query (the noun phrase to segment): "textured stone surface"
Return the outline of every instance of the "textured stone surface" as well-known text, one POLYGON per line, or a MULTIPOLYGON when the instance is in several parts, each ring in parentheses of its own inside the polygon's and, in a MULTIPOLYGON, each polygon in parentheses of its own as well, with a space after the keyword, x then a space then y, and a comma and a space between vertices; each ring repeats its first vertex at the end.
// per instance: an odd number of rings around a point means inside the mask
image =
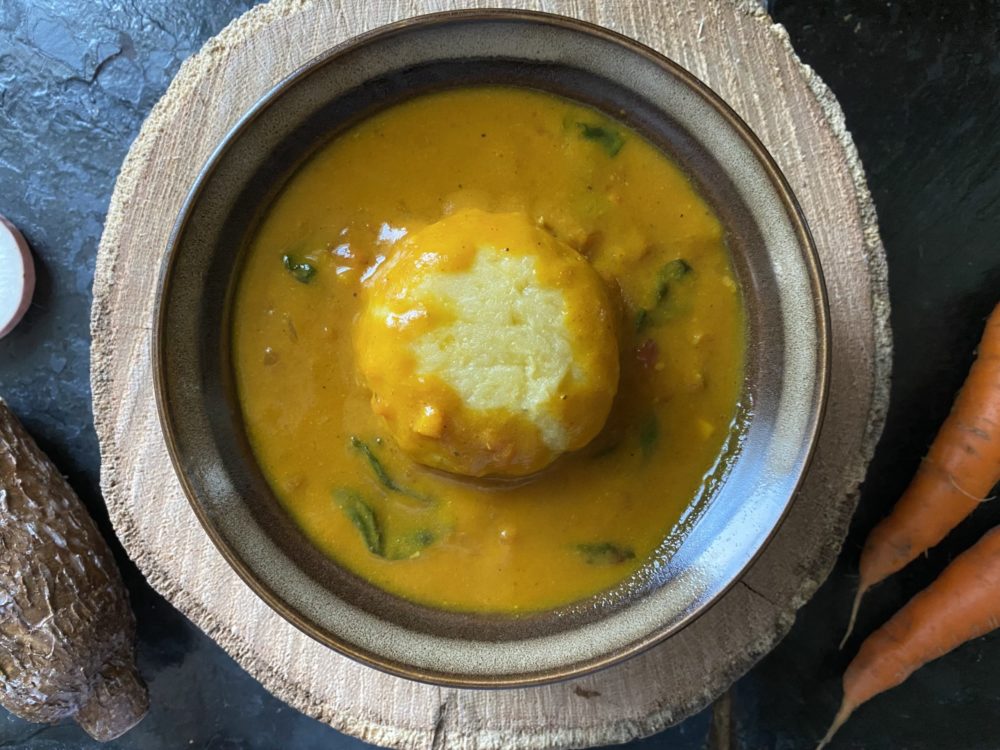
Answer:
MULTIPOLYGON (((839 676, 863 638, 938 574, 952 558, 1000 521, 1000 502, 986 503, 939 547, 867 595, 855 636, 841 652, 836 649, 857 579, 857 561, 865 536, 902 493, 964 379, 987 314, 1000 299, 1000 61, 1000 3, 871 2, 842 0, 821 4, 778 0, 772 14, 786 25, 801 59, 812 65, 838 96, 867 172, 888 257, 894 343, 892 398, 887 423, 838 565, 814 599, 800 611, 797 623, 785 641, 735 688, 734 708, 740 748, 807 748, 828 721, 839 699, 839 676)), ((994 750, 1000 742, 1000 634, 999 630, 918 671, 906 684, 858 711, 833 744, 832 748, 994 750)))
MULTIPOLYGON (((770 10, 786 26, 797 49, 839 96, 867 170, 889 256, 896 353, 893 399, 886 431, 840 564, 781 645, 733 689, 734 748, 811 748, 835 708, 840 673, 858 641, 840 653, 835 649, 852 589, 858 551, 865 534, 902 490, 961 381, 985 315, 1000 293, 1000 142, 1000 64, 997 53, 1000 6, 997 2, 895 4, 840 0, 820 5, 802 0, 776 0, 770 10)), ((226 0, 0 0, 0 211, 20 226, 36 252, 39 280, 34 305, 19 328, 0 343, 0 391, 61 468, 110 537, 98 490, 97 446, 90 420, 87 325, 94 258, 106 207, 119 165, 138 127, 183 60, 250 4, 226 0)), ((152 592, 119 553, 137 613, 140 668, 151 689, 152 713, 138 728, 112 745, 121 748, 350 748, 364 745, 296 713, 268 695, 216 646, 152 592)), ((898 690, 856 714, 834 747, 895 748, 993 748, 1000 733, 1000 693, 994 677, 1000 662, 1000 633, 993 634, 924 669, 898 690)), ((962 526, 944 546, 871 594, 858 626, 861 633, 871 630, 988 527, 1000 521, 1000 505, 992 503, 962 526)), ((0 747, 77 748, 92 746, 76 726, 37 727, 3 714, 0 718, 0 747)), ((703 748, 710 726, 707 712, 635 747, 703 748)))

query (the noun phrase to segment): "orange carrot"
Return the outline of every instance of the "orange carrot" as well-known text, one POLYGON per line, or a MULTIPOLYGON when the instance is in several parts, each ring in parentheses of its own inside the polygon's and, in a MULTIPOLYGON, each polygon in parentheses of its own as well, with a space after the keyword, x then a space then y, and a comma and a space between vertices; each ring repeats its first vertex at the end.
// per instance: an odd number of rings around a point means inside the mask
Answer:
POLYGON ((888 517, 875 527, 866 541, 860 560, 860 580, 843 645, 853 628, 861 598, 869 588, 902 568, 920 554, 939 543, 954 527, 974 510, 1000 478, 1000 304, 988 318, 976 359, 949 415, 940 429, 911 483, 888 517))
POLYGON ((1000 525, 990 531, 975 545, 954 560, 929 587, 917 595, 884 625, 865 640, 843 677, 843 701, 831 727, 816 750, 823 748, 856 708, 874 696, 901 683, 917 668, 947 653, 963 643, 1000 627, 1000 525))

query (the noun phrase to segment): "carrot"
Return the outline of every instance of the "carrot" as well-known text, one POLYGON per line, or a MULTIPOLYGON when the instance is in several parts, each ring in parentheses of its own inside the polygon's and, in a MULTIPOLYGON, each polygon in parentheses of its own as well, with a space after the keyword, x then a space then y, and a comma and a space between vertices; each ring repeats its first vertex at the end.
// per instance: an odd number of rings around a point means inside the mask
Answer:
POLYGON ((884 625, 865 640, 843 677, 843 700, 830 729, 817 748, 823 748, 856 708, 874 696, 901 683, 917 668, 947 653, 963 643, 1000 627, 1000 525, 990 531, 975 545, 954 560, 929 587, 917 595, 884 625))
POLYGON ((860 580, 842 647, 852 631, 862 597, 871 587, 902 568, 923 552, 939 543, 954 527, 974 510, 1000 478, 1000 304, 988 318, 976 359, 949 415, 940 429, 911 483, 889 515, 874 528, 866 541, 860 560, 860 580))

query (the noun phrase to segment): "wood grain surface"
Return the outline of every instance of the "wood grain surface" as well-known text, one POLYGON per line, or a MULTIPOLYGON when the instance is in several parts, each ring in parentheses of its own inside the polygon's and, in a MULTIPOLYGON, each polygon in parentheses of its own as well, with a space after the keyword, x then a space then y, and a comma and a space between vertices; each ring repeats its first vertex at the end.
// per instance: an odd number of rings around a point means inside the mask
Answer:
POLYGON ((102 485, 114 526, 125 547, 152 585, 282 700, 340 730, 378 744, 401 748, 562 748, 619 742, 656 732, 704 707, 744 673, 788 631, 797 611, 829 573, 841 545, 867 465, 884 422, 891 352, 885 260, 863 172, 838 104, 824 84, 796 58, 785 33, 755 3, 726 0, 526 0, 519 2, 462 3, 445 0, 272 0, 237 19, 186 62, 141 129, 118 178, 98 256, 92 315, 92 381, 95 417, 102 455, 102 485), (563 13, 607 26, 656 48, 702 78, 743 116, 776 158, 800 200, 818 246, 830 294, 833 356, 829 409, 814 462, 794 507, 771 544, 739 583, 700 619, 661 645, 621 665, 577 680, 543 687, 502 691, 442 689, 391 677, 350 661, 305 636, 274 613, 232 572, 198 524, 174 476, 158 424, 153 395, 149 353, 153 303, 160 264, 175 217, 201 165, 232 124, 274 83, 333 44, 385 23, 434 10, 498 5, 563 13))

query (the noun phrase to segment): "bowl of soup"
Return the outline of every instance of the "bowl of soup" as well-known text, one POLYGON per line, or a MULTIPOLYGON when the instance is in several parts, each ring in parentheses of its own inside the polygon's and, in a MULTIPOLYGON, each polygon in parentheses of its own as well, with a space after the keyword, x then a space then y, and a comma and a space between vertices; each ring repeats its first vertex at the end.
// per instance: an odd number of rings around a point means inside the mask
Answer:
POLYGON ((234 127, 201 172, 178 219, 161 275, 154 347, 156 399, 173 464, 200 522, 236 572, 290 623, 351 658, 404 677, 465 687, 522 686, 570 677, 622 660, 676 633, 722 596, 766 545, 790 506, 816 441, 827 389, 828 327, 822 275, 806 224, 779 169, 745 124, 708 88, 670 60, 615 33, 563 17, 510 11, 464 11, 421 17, 377 30, 331 50, 276 86, 234 127))

